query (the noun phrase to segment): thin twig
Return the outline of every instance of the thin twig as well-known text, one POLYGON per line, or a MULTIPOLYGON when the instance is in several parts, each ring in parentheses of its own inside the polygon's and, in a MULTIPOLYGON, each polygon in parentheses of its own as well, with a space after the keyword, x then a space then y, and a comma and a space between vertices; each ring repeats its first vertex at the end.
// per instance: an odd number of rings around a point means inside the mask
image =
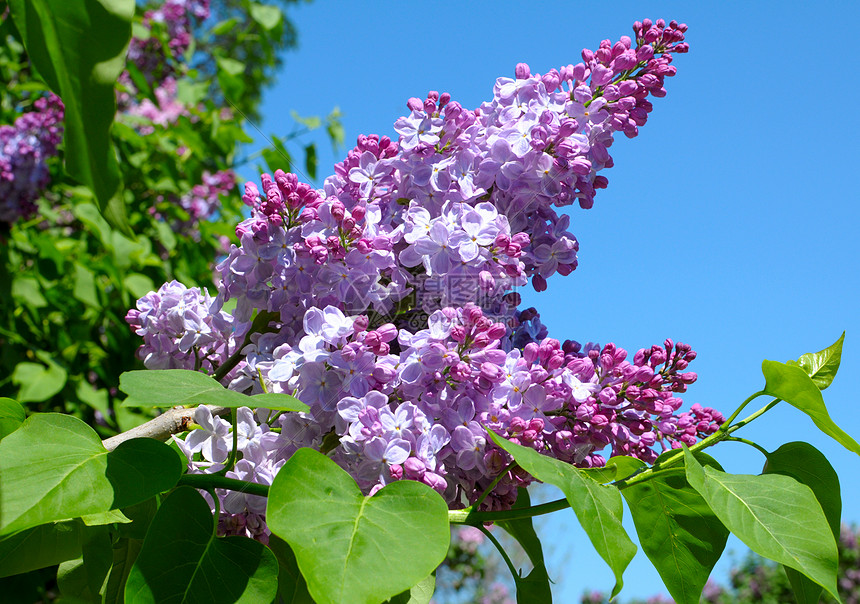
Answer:
MULTIPOLYGON (((123 442, 136 438, 152 438, 162 441, 168 440, 171 435, 187 431, 193 419, 196 408, 176 407, 141 425, 122 433, 104 440, 102 444, 108 451, 112 451, 123 442)), ((212 415, 223 415, 229 412, 229 408, 214 406, 209 406, 212 415)))

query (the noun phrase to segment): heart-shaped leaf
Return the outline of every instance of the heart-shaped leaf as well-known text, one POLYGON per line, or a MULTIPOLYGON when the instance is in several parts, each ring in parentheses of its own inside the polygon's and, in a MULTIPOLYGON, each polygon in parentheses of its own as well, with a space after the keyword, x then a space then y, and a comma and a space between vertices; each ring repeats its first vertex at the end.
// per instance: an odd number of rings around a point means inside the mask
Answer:
POLYGON ((93 429, 75 417, 58 414, 37 414, 27 419, 19 429, 0 441, 0 535, 6 535, 22 529, 59 520, 104 512, 142 502, 174 486, 182 473, 182 464, 176 453, 163 443, 150 439, 135 439, 123 442, 115 451, 108 452, 93 429))
POLYGON ((821 392, 813 380, 801 367, 789 365, 773 361, 765 360, 762 365, 762 370, 766 380, 764 393, 782 399, 807 414, 821 431, 830 436, 849 450, 860 455, 860 445, 855 440, 836 425, 830 417, 825 405, 821 392))
POLYGON ((275 555, 279 565, 278 582, 278 595, 285 604, 315 604, 307 590, 307 585, 298 568, 294 553, 287 543, 275 535, 270 535, 268 547, 275 555))
POLYGON ((836 543, 824 513, 810 488, 787 476, 774 474, 756 476, 728 474, 710 467, 702 467, 689 450, 685 448, 686 479, 703 497, 713 512, 726 527, 756 553, 799 571, 823 587, 838 600, 836 581, 838 566, 838 555, 836 543))
POLYGON ((271 393, 249 396, 225 388, 215 379, 205 374, 190 370, 175 369, 171 370, 138 370, 123 373, 120 377, 119 389, 129 395, 122 405, 129 407, 171 407, 179 405, 207 404, 225 407, 262 407, 275 410, 296 411, 308 411, 309 407, 294 397, 286 394, 278 393, 271 393))
POLYGON ((845 333, 843 332, 839 339, 832 345, 816 353, 808 353, 804 354, 796 361, 789 361, 788 365, 796 365, 805 371, 820 390, 826 389, 832 382, 836 375, 840 365, 843 345, 845 333))
MULTIPOLYGON (((783 445, 778 449, 768 455, 763 474, 781 474, 789 476, 811 488, 821 506, 835 539, 839 540, 842 503, 838 476, 825 456, 813 446, 804 442, 792 442, 783 445)), ((799 604, 817 604, 823 588, 792 568, 784 567, 799 604)))
MULTIPOLYGON (((680 604, 698 604, 703 589, 713 568, 724 550, 729 532, 711 510, 702 496, 688 484, 683 468, 661 474, 649 480, 622 489, 622 494, 628 503, 642 548, 658 572, 673 599, 680 604)), ((706 464, 721 469, 716 461, 700 453, 699 458, 706 464)))
POLYGON ((371 497, 363 496, 355 481, 331 459, 311 449, 300 449, 282 467, 270 488, 267 512, 267 522, 272 532, 288 542, 294 553, 310 593, 318 604, 349 602, 358 604, 382 602, 407 590, 427 577, 446 557, 450 539, 447 504, 435 491, 418 482, 403 480, 391 483, 371 497))
POLYGON ((635 554, 637 549, 622 526, 623 506, 621 495, 617 488, 602 485, 574 466, 540 454, 534 450, 508 441, 489 430, 490 436, 495 443, 514 457, 518 465, 540 481, 555 485, 562 490, 586 533, 598 553, 610 567, 616 579, 616 584, 610 597, 616 596, 623 586, 622 574, 635 554))
POLYGON ((278 564, 273 553, 261 543, 250 538, 235 536, 217 539, 214 534, 214 519, 208 504, 196 490, 189 487, 179 487, 165 499, 151 524, 142 548, 129 574, 125 589, 125 603, 130 604, 165 602, 211 602, 252 603, 273 601, 277 592, 278 564))

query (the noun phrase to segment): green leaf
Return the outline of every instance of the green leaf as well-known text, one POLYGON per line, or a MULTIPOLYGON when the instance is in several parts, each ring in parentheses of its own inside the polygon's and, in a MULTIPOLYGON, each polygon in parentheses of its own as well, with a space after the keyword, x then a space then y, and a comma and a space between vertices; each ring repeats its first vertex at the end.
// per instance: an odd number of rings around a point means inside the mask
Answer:
MULTIPOLYGON (((763 474, 780 474, 789 476, 810 488, 821 506, 835 540, 839 540, 842 505, 838 476, 826 457, 812 445, 804 442, 792 442, 783 445, 768 455, 763 474)), ((817 604, 822 588, 792 568, 784 568, 800 604, 817 604)))
POLYGON ((0 540, 0 577, 5 577, 55 565, 67 560, 71 560, 81 556, 83 527, 79 520, 45 524, 21 531, 0 540))
POLYGON ((17 430, 24 421, 26 417, 25 409, 15 400, 3 397, 0 400, 0 439, 17 430))
POLYGON ((70 175, 93 190, 103 215, 118 229, 131 235, 121 198, 121 174, 109 133, 116 111, 115 84, 125 65, 125 57, 131 34, 131 21, 135 8, 135 0, 9 0, 13 19, 21 35, 31 63, 53 91, 61 97, 65 106, 64 137, 66 168, 70 175))
POLYGON ((95 283, 95 276, 93 272, 79 263, 75 263, 75 281, 73 295, 76 299, 86 304, 95 308, 100 308, 100 303, 95 283))
POLYGON ((306 583, 299 570, 293 551, 286 542, 275 535, 270 535, 268 546, 275 555, 279 565, 278 580, 278 594, 285 604, 314 604, 313 600, 308 592, 306 583))
POLYGON ((49 304, 43 295, 39 283, 35 278, 19 276, 13 279, 11 290, 12 297, 23 305, 36 309, 45 307, 49 304))
POLYGON ((127 579, 132 567, 138 556, 143 544, 143 539, 123 538, 118 541, 113 550, 112 566, 105 586, 103 600, 106 604, 123 602, 125 586, 127 579))
POLYGON ((0 535, 58 520, 103 512, 141 502, 174 486, 181 475, 182 465, 176 454, 168 446, 153 439, 135 439, 124 442, 114 451, 108 452, 93 429, 75 417, 58 414, 37 414, 27 419, 18 430, 0 441, 0 535))
POLYGON ((702 467, 689 450, 685 448, 686 479, 703 497, 713 512, 725 526, 751 549, 760 555, 795 569, 823 587, 838 600, 836 581, 838 568, 838 555, 836 543, 821 507, 810 488, 787 476, 775 474, 759 475, 731 475, 709 467, 702 467))
MULTIPOLYGON (((522 577, 522 572, 520 568, 520 577, 514 577, 517 589, 517 604, 543 604, 552 602, 552 596, 549 576, 546 568, 542 546, 533 526, 532 517, 514 520, 503 521, 496 523, 512 536, 522 547, 532 564, 533 568, 529 575, 522 577)), ((519 488, 517 499, 511 509, 524 509, 530 507, 530 498, 525 488, 519 488)))
POLYGON ((208 504, 196 490, 189 487, 179 487, 166 498, 152 522, 142 548, 129 574, 125 589, 125 603, 132 604, 163 602, 272 602, 276 595, 278 566, 274 554, 261 543, 250 538, 235 536, 217 539, 214 534, 214 519, 208 504))
MULTIPOLYGON (((642 548, 660 575, 672 598, 679 604, 698 604, 703 589, 713 568, 721 556, 726 544, 729 532, 711 510, 704 498, 688 483, 683 468, 656 476, 650 480, 624 488, 620 491, 628 503, 642 548)), ((703 454, 698 454, 706 464, 721 469, 716 461, 703 454)))
POLYGON ((431 574, 411 588, 386 601, 386 604, 429 604, 435 591, 435 575, 431 574))
POLYGON ((127 290, 136 298, 141 298, 156 288, 151 278, 145 275, 137 273, 132 273, 123 278, 123 283, 127 290))
POLYGON ((766 380, 764 393, 782 399, 807 414, 821 431, 828 435, 841 444, 847 449, 860 455, 860 445, 855 440, 836 425, 830 417, 825 405, 821 392, 816 384, 801 367, 789 365, 773 361, 765 360, 762 364, 762 371, 766 380))
POLYGON ((296 452, 280 470, 271 486, 266 516, 270 530, 290 544, 312 597, 320 604, 347 602, 363 603, 380 602, 412 587, 429 575, 446 557, 450 539, 447 504, 435 491, 420 483, 408 480, 396 481, 384 487, 372 497, 364 497, 353 479, 333 461, 318 452, 303 448, 296 452))
POLYGON ((615 487, 604 486, 593 480, 586 473, 571 465, 540 454, 534 450, 510 442, 489 430, 490 437, 497 445, 512 455, 519 465, 538 480, 557 486, 561 489, 576 514, 579 521, 598 553, 609 566, 616 578, 616 584, 610 597, 614 598, 623 586, 622 574, 636 553, 636 547, 630 539, 622 525, 623 505, 620 493, 615 487))
POLYGON ((98 513, 85 515, 81 517, 82 522, 87 526, 98 526, 117 523, 124 524, 133 522, 120 510, 116 509, 98 513))
POLYGON ((130 396, 122 403, 126 407, 171 407, 179 405, 208 404, 233 408, 246 406, 291 411, 308 411, 309 407, 290 395, 275 393, 256 395, 251 397, 225 388, 215 379, 202 373, 189 370, 175 369, 171 370, 138 370, 123 373, 120 377, 119 389, 130 396))
POLYGON ((82 547, 82 555, 76 559, 65 561, 60 564, 57 574, 57 583, 63 598, 75 598, 80 601, 101 604, 100 592, 111 568, 113 555, 110 535, 106 529, 88 531, 82 547))
POLYGON ((318 162, 317 157, 316 147, 314 143, 310 143, 304 147, 305 155, 305 165, 308 176, 312 179, 316 179, 318 162))
POLYGON ((20 387, 17 397, 21 402, 42 402, 54 396, 62 390, 67 380, 67 373, 63 368, 51 359, 47 358, 47 367, 37 363, 23 362, 16 365, 12 375, 12 382, 20 387))
POLYGON ((582 469, 590 478, 602 484, 626 478, 630 476, 645 466, 644 462, 638 459, 628 456, 614 456, 607 459, 605 467, 582 469))
POLYGON ((280 24, 283 17, 281 10, 276 6, 261 4, 255 2, 250 4, 250 14, 253 20, 260 24, 265 30, 272 30, 280 24))
POLYGON ((789 361, 788 364, 799 366, 812 380, 820 390, 826 389, 832 382, 836 375, 840 365, 845 332, 843 332, 839 339, 832 345, 816 353, 808 353, 804 354, 796 361, 789 361))

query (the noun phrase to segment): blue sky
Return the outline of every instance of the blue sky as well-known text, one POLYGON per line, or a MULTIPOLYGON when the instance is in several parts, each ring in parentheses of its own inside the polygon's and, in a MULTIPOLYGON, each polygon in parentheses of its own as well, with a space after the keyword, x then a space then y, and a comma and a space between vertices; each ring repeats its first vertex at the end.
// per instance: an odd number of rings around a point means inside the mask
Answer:
MULTIPOLYGON (((316 2, 292 10, 301 48, 288 54, 276 85, 264 96, 262 132, 283 136, 293 128, 289 110, 305 115, 324 115, 339 105, 350 146, 360 132, 393 135, 392 122, 406 112, 405 100, 438 89, 471 109, 491 97, 494 78, 513 75, 514 64, 526 61, 537 72, 577 61, 582 47, 595 48, 601 39, 630 35, 633 20, 663 17, 688 23, 691 53, 676 57, 678 76, 667 81, 668 97, 655 100, 655 111, 636 139, 619 138, 611 149, 616 167, 603 172, 611 182, 588 211, 573 209, 571 230, 580 240, 579 268, 568 277, 553 276, 545 293, 524 292, 525 302, 538 308, 553 337, 616 343, 632 352, 668 337, 690 343, 699 355, 690 368, 701 376, 684 399, 731 413, 738 403, 763 386, 760 368, 762 358, 784 361, 827 346, 847 330, 841 373, 824 396, 832 416, 843 429, 860 439, 860 419, 853 384, 860 376, 860 254, 856 244, 860 217, 855 165, 860 157, 856 33, 860 4, 853 2, 622 2, 316 2)), ((820 448, 841 475, 844 520, 860 523, 860 459, 819 433, 807 417, 784 403, 738 434, 773 450, 786 441, 804 440, 820 448)), ((580 531, 570 511, 543 522, 557 602, 572 602, 586 589, 611 590, 612 577, 580 531)), ((745 444, 726 443, 710 450, 729 472, 759 473, 764 459, 745 444)), ((627 572, 623 597, 644 596, 665 591, 641 550, 627 572)), ((320 135, 320 176, 324 178, 346 150, 334 154, 320 135)), ((744 546, 733 539, 713 576, 724 581, 732 559, 728 550, 742 553, 744 546)))

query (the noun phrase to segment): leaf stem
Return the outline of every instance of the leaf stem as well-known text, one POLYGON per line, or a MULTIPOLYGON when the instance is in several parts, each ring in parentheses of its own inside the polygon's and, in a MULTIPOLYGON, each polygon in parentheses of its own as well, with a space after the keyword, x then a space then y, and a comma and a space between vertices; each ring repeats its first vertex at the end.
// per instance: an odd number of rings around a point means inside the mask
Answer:
POLYGON ((506 475, 517 466, 517 462, 514 460, 505 468, 504 468, 500 474, 496 476, 490 484, 482 493, 472 506, 470 506, 470 509, 478 509, 489 494, 493 491, 500 481, 506 475))
POLYGON ((179 480, 178 485, 190 486, 194 488, 207 490, 211 488, 221 488, 264 497, 268 497, 269 485, 240 480, 214 474, 184 474, 179 480))
POLYGON ((231 419, 233 439, 232 440, 232 448, 223 468, 215 473, 218 475, 225 476, 228 471, 232 470, 235 465, 237 453, 238 445, 237 414, 237 408, 231 408, 231 419))
POLYGON ((503 547, 491 532, 483 525, 477 525, 477 528, 482 531, 493 544, 502 556, 516 583, 519 578, 519 575, 515 567, 503 547))
POLYGON ((755 448, 761 452, 765 457, 769 457, 769 453, 765 448, 754 442, 750 440, 738 437, 729 436, 725 440, 728 442, 738 442, 746 444, 755 448))
POLYGON ((723 424, 720 429, 725 431, 731 426, 733 422, 744 408, 753 400, 759 396, 764 395, 764 391, 758 391, 746 399, 723 424))
POLYGON ((453 524, 467 524, 478 527, 485 522, 492 522, 523 519, 550 513, 570 507, 569 502, 563 498, 554 501, 526 508, 513 509, 500 511, 490 511, 480 512, 470 508, 462 510, 449 510, 449 522, 453 524))

